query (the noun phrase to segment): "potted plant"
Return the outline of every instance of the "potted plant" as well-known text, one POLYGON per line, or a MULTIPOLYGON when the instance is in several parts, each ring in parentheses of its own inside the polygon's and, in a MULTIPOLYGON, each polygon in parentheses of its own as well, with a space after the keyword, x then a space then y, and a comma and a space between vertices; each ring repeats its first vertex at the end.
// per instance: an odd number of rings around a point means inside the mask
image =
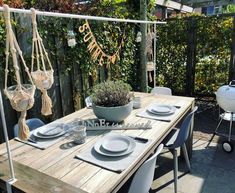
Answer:
POLYGON ((93 87, 91 96, 92 98, 92 105, 94 113, 99 119, 105 119, 106 121, 115 122, 120 122, 122 121, 131 113, 133 106, 131 89, 130 85, 127 84, 121 81, 108 81, 99 84, 93 87))

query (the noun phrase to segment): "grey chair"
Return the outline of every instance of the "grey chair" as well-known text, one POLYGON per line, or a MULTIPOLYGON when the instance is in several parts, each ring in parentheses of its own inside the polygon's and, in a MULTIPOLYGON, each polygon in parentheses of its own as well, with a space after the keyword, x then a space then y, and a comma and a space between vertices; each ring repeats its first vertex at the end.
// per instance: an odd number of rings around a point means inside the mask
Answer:
POLYGON ((170 88, 166 87, 162 87, 156 86, 158 87, 154 87, 151 91, 152 94, 157 94, 168 95, 172 95, 172 90, 170 88))
POLYGON ((85 103, 87 108, 91 108, 92 106, 92 100, 91 96, 89 96, 85 98, 85 103))
POLYGON ((196 112, 198 108, 197 106, 193 108, 193 109, 185 118, 182 123, 179 129, 174 128, 167 136, 163 141, 165 147, 169 149, 173 155, 174 163, 174 187, 175 193, 177 193, 178 168, 178 161, 177 148, 182 148, 184 157, 189 171, 189 173, 191 168, 186 146, 186 144, 185 143, 189 136, 190 129, 193 117, 195 112, 196 112))
POLYGON ((163 144, 160 144, 157 149, 155 153, 146 161, 143 164, 138 170, 135 174, 130 186, 128 193, 148 193, 151 187, 152 182, 154 177, 155 166, 157 157, 162 150, 163 148, 163 144))
MULTIPOLYGON (((45 125, 45 123, 39 119, 37 118, 30 118, 32 119, 27 119, 26 122, 27 126, 28 126, 30 131, 31 131, 40 127, 44 125, 45 125)), ((19 128, 17 123, 14 127, 14 137, 18 137, 18 132, 19 128)))

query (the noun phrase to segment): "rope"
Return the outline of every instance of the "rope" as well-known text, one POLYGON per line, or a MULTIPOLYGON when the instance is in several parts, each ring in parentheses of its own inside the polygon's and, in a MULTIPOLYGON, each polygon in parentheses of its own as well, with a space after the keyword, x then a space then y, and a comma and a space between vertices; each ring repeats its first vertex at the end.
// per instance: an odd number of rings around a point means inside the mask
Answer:
POLYGON ((5 95, 9 98, 11 106, 17 111, 22 113, 21 114, 21 115, 18 122, 19 126, 19 138, 23 140, 27 140, 29 137, 29 129, 25 122, 27 110, 31 108, 32 107, 34 103, 34 99, 35 87, 33 83, 33 81, 28 68, 23 57, 22 52, 17 41, 13 31, 12 28, 10 20, 10 14, 9 7, 6 5, 3 6, 4 10, 4 15, 6 26, 6 49, 5 54, 6 54, 5 77, 5 86, 4 91, 5 95), (16 85, 9 87, 7 87, 8 80, 9 66, 9 55, 11 54, 13 61, 13 65, 15 73, 16 79, 16 85), (19 55, 19 59, 21 60, 27 74, 31 83, 32 84, 27 84, 23 85, 21 81, 19 70, 18 59, 17 54, 19 55))
POLYGON ((37 28, 36 16, 36 12, 34 8, 31 8, 32 15, 33 35, 32 51, 31 70, 31 75, 36 86, 42 93, 42 104, 41 113, 46 116, 52 114, 52 103, 51 98, 47 95, 47 90, 50 89, 54 81, 54 79, 53 75, 54 71, 53 69, 47 53, 43 44, 42 38, 41 38, 37 28), (37 70, 34 71, 34 61, 36 57, 37 66, 37 70), (47 62, 50 69, 51 70, 47 70, 46 65, 44 58, 45 58, 47 62))

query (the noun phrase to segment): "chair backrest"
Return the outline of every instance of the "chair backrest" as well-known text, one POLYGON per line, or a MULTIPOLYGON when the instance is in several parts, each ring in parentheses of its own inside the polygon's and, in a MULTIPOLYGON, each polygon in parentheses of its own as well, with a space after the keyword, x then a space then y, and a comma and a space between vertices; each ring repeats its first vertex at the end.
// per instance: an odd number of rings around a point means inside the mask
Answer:
POLYGON ((166 87, 154 87, 151 91, 151 93, 156 94, 168 95, 172 95, 172 90, 170 88, 166 87))
POLYGON ((92 107, 92 98, 89 96, 85 98, 86 107, 92 107))
POLYGON ((146 161, 143 164, 138 170, 135 174, 130 186, 128 193, 147 193, 151 187, 154 175, 155 167, 157 157, 162 150, 163 148, 163 144, 160 144, 157 149, 154 155, 152 156, 146 161))
MULTIPOLYGON (((45 123, 39 119, 37 118, 33 118, 26 120, 26 123, 30 130, 31 131, 44 125, 45 125, 45 123)), ((18 130, 19 128, 17 123, 14 127, 14 137, 17 137, 18 135, 18 130)))
POLYGON ((184 144, 188 137, 191 124, 192 120, 193 117, 195 112, 196 112, 198 108, 196 105, 191 112, 186 116, 181 126, 177 137, 173 145, 173 148, 181 147, 184 144))

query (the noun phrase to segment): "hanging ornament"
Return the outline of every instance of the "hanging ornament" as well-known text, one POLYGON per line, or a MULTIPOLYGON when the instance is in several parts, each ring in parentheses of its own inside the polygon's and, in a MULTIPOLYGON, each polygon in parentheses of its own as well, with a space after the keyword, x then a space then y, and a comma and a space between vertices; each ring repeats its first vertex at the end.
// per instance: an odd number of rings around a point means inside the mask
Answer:
POLYGON ((19 130, 18 131, 18 137, 23 140, 27 140, 29 138, 30 134, 29 128, 26 124, 26 114, 28 109, 32 108, 34 101, 35 86, 34 84, 28 68, 23 57, 22 52, 19 46, 13 31, 12 28, 10 20, 10 11, 8 6, 3 4, 5 22, 6 24, 6 49, 5 53, 6 55, 5 78, 5 85, 4 92, 7 97, 10 101, 11 106, 17 111, 21 113, 20 117, 18 121, 19 130), (17 85, 12 86, 7 88, 9 68, 8 62, 9 64, 9 56, 10 54, 13 61, 13 66, 14 68, 17 85), (19 61, 20 59, 25 69, 27 75, 31 84, 22 84, 20 74, 19 72, 20 68, 18 59, 19 61), (16 57, 18 53, 19 57, 16 57))
POLYGON ((47 53, 43 44, 42 38, 40 36, 37 27, 36 17, 36 13, 35 9, 31 8, 32 16, 33 32, 32 49, 31 72, 32 78, 36 86, 42 93, 42 104, 41 113, 44 115, 48 115, 52 114, 52 102, 50 98, 47 93, 47 90, 50 89, 54 81, 54 79, 53 75, 54 71, 53 69, 47 53), (35 72, 34 70, 34 61, 36 58, 37 68, 35 72), (48 70, 46 67, 46 61, 48 65, 48 70))
POLYGON ((137 34, 136 38, 136 42, 138 42, 138 43, 142 41, 142 33, 139 31, 137 34))
MULTIPOLYGON (((83 38, 84 42, 88 43, 87 50, 90 52, 92 60, 94 61, 98 61, 100 66, 102 66, 105 60, 107 61, 107 68, 110 68, 110 63, 115 64, 116 61, 120 59, 120 56, 119 56, 121 48, 125 46, 124 45, 125 31, 123 34, 121 42, 117 50, 114 54, 110 55, 106 54, 102 49, 101 47, 97 42, 95 36, 94 36, 87 20, 86 21, 83 25, 79 27, 79 32, 82 33, 86 33, 83 38)), ((108 33, 106 32, 105 32, 106 34, 108 33)))
POLYGON ((70 47, 75 47, 77 43, 75 37, 74 31, 73 30, 69 30, 67 36, 67 40, 69 48, 70 47))

